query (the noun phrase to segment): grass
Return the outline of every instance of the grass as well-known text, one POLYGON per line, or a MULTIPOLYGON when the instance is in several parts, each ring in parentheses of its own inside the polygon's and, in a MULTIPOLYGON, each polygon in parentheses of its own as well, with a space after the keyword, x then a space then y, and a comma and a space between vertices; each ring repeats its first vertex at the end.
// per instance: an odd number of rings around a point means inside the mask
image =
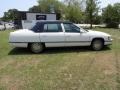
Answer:
POLYGON ((30 53, 27 49, 15 49, 9 46, 8 42, 9 32, 11 31, 1 31, 0 34, 0 90, 120 90, 120 31, 119 31, 115 29, 95 29, 97 30, 106 32, 112 35, 114 39, 113 44, 112 46, 104 48, 105 49, 99 52, 92 51, 88 48, 84 47, 84 48, 80 47, 74 48, 56 48, 48 49, 42 54, 34 54, 30 53))

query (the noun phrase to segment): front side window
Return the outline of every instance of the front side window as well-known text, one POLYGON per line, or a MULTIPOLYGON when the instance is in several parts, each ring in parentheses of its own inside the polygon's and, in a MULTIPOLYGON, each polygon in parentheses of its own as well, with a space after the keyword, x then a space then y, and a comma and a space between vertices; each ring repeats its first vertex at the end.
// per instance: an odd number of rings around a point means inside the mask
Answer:
POLYGON ((62 28, 60 24, 44 24, 44 32, 62 32, 62 28))
POLYGON ((80 33, 80 28, 76 26, 73 24, 64 24, 65 32, 70 33, 80 33))

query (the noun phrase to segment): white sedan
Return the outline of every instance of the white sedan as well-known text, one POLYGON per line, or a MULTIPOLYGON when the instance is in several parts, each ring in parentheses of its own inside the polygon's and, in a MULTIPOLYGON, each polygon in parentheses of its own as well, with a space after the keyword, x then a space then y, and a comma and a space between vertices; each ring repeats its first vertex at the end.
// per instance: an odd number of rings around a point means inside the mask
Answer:
POLYGON ((102 32, 89 30, 85 30, 77 26, 70 22, 64 21, 42 21, 37 23, 35 23, 37 24, 30 29, 23 29, 13 32, 10 33, 9 42, 12 46, 19 47, 28 48, 34 53, 38 53, 42 52, 45 48, 50 47, 63 47, 80 46, 91 46, 93 50, 99 51, 100 50, 105 46, 107 45, 111 45, 112 43, 112 39, 110 35, 106 33, 102 32))

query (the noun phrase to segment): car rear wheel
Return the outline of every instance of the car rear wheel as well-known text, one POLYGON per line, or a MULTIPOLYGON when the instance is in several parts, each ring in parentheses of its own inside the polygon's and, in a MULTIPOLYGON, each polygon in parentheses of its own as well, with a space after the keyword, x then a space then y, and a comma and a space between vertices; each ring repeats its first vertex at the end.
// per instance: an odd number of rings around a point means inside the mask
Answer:
POLYGON ((37 53, 35 54, 43 52, 44 48, 45 48, 43 44, 39 43, 33 43, 30 45, 30 49, 33 53, 37 53))
POLYGON ((95 39, 94 41, 93 39, 92 45, 91 45, 93 50, 98 51, 99 51, 103 48, 104 44, 103 40, 99 39, 95 39))

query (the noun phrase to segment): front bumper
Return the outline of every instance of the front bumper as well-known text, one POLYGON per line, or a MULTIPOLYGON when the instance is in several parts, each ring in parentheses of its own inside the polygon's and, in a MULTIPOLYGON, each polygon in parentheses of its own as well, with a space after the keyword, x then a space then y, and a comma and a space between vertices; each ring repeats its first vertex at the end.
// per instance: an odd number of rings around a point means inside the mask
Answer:
POLYGON ((104 45, 112 45, 112 43, 113 39, 108 40, 110 41, 105 41, 104 45))
POLYGON ((112 45, 112 41, 108 41, 103 44, 105 45, 112 45))

